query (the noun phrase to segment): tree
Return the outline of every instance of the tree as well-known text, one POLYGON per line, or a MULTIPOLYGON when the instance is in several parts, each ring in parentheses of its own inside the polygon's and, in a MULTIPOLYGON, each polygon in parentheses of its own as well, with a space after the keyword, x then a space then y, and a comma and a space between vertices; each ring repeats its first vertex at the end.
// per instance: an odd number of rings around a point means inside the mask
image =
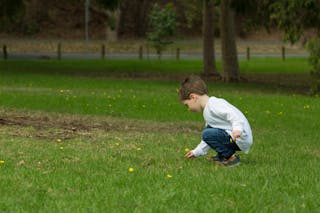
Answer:
POLYGON ((234 13, 230 6, 231 6, 231 0, 220 0, 220 29, 221 45, 222 61, 222 65, 223 77, 226 82, 235 82, 239 81, 239 69, 237 52, 236 45, 234 25, 234 13))
POLYGON ((220 75, 217 71, 215 60, 214 45, 214 25, 213 27, 214 22, 213 18, 214 8, 214 1, 212 0, 204 0, 202 1, 203 5, 203 37, 203 64, 204 62, 203 69, 203 73, 206 77, 211 76, 216 76, 220 77, 220 75))
POLYGON ((149 18, 151 30, 152 31, 148 33, 148 40, 152 42, 153 47, 156 49, 159 58, 160 60, 162 52, 166 47, 166 46, 172 43, 171 37, 174 35, 176 27, 176 15, 172 4, 168 4, 163 8, 161 9, 159 5, 155 4, 150 14, 149 18))
POLYGON ((98 7, 92 6, 92 7, 96 12, 100 12, 106 16, 106 34, 107 40, 109 40, 114 41, 118 39, 118 30, 121 10, 120 9, 121 1, 119 0, 96 0, 98 7))

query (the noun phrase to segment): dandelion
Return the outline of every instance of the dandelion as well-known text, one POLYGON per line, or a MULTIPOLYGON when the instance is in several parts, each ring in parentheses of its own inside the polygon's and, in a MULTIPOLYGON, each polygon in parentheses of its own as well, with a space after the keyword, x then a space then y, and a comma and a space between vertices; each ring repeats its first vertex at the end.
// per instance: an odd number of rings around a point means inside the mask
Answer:
POLYGON ((4 160, 0 160, 0 164, 4 164, 6 162, 4 160))
POLYGON ((169 174, 167 174, 167 178, 169 179, 173 178, 173 175, 169 174))
POLYGON ((134 171, 134 168, 131 167, 127 170, 131 173, 135 172, 134 171))

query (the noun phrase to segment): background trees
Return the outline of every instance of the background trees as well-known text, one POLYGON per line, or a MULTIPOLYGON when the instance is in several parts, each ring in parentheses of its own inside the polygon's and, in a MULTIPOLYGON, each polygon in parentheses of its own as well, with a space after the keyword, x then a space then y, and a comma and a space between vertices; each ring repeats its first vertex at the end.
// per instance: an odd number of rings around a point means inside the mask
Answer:
POLYGON ((19 31, 19 28, 21 28, 22 21, 25 14, 25 6, 23 0, 1 0, 0 3, 0 32, 7 32, 9 33, 19 31))
MULTIPOLYGON (((215 64, 214 43, 215 36, 221 38, 222 65, 221 73, 225 81, 239 81, 239 70, 236 45, 236 37, 239 32, 243 35, 247 29, 267 28, 267 30, 278 29, 283 33, 284 40, 292 43, 300 41, 307 46, 311 56, 310 61, 313 67, 311 72, 317 79, 320 74, 318 63, 319 54, 320 20, 320 0, 308 0, 304 1, 296 0, 266 0, 260 1, 248 0, 121 0, 90 0, 90 38, 116 40, 118 36, 125 38, 146 38, 147 33, 150 29, 148 23, 152 6, 156 3, 161 7, 171 2, 176 12, 175 18, 177 22, 176 31, 180 39, 191 37, 191 38, 203 36, 204 76, 219 75, 215 64)), ((39 0, 0 0, 0 32, 10 36, 14 34, 19 36, 30 35, 50 36, 56 38, 70 36, 70 38, 84 38, 84 0, 66 0, 62 3, 58 0, 43 1, 39 0)))

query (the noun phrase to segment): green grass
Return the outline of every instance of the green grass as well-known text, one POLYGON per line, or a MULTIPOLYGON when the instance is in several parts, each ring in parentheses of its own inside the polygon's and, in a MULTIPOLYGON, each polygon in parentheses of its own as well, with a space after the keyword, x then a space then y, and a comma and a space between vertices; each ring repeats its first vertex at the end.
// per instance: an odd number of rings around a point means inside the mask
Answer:
MULTIPOLYGON (((157 60, 117 60, 114 59, 110 60, 42 60, 10 60, 6 61, 0 60, 0 70, 14 72, 26 72, 51 73, 49 74, 56 73, 85 73, 86 75, 104 73, 154 73, 163 74, 192 73, 201 73, 203 68, 202 64, 202 60, 197 59, 189 60, 181 60, 179 61, 171 59, 157 60)), ((249 61, 240 59, 239 64, 241 72, 266 73, 288 73, 286 74, 299 73, 308 74, 310 69, 307 58, 289 58, 284 61, 277 58, 253 58, 249 61)), ((218 70, 221 70, 221 64, 220 60, 217 60, 217 66, 218 70)))
MULTIPOLYGON (((129 80, 108 78, 84 77, 83 75, 41 74, 37 67, 33 73, 31 64, 28 72, 23 72, 24 66, 10 62, 16 69, 1 71, 0 86, 0 110, 2 122, 11 117, 11 125, 0 125, 0 159, 5 162, 0 164, 1 212, 106 212, 232 212, 316 212, 319 206, 320 186, 319 182, 320 138, 319 128, 320 98, 284 93, 280 90, 245 84, 236 84, 208 83, 210 94, 227 99, 246 114, 251 124, 254 135, 254 144, 249 155, 241 154, 241 166, 228 169, 217 167, 203 158, 188 160, 184 158, 185 148, 192 148, 198 144, 203 124, 202 115, 189 112, 177 100, 178 81, 129 80), (79 127, 78 131, 72 132, 72 125, 79 127), (127 170, 134 167, 133 174, 127 170), (84 125, 92 128, 79 128, 84 125), (103 124, 99 127, 95 122, 103 124)), ((27 61, 25 65, 36 62, 27 61)), ((51 62, 59 66, 58 62, 51 62)))

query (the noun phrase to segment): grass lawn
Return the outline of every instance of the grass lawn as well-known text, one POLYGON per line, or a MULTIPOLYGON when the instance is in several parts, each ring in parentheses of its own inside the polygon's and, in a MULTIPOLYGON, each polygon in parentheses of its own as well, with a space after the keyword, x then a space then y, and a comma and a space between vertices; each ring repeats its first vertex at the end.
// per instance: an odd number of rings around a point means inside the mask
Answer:
MULTIPOLYGON (((241 154, 241 165, 233 168, 221 168, 202 158, 189 161, 183 157, 187 149, 191 149, 199 143, 201 130, 203 126, 202 115, 190 112, 177 101, 177 90, 180 82, 173 80, 117 79, 104 74, 97 76, 83 75, 90 67, 69 64, 61 65, 53 60, 50 65, 35 61, 0 61, 0 185, 2 198, 0 204, 0 212, 106 212, 232 212, 316 212, 320 204, 318 197, 320 193, 319 175, 320 145, 319 121, 320 107, 320 98, 294 94, 269 87, 241 83, 237 84, 209 83, 209 94, 225 98, 244 112, 252 126, 254 137, 254 144, 249 155, 241 154), (81 73, 75 72, 83 67, 81 73)), ((100 72, 104 70, 94 63, 89 61, 95 70, 100 72)), ((209 155, 215 154, 212 150, 209 155)))
MULTIPOLYGON (((179 60, 179 61, 171 59, 157 60, 154 59, 150 60, 137 60, 129 59, 127 60, 112 59, 108 60, 41 60, 10 60, 6 61, 0 60, 0 70, 8 70, 11 72, 29 71, 30 72, 50 73, 51 74, 57 72, 57 71, 67 73, 76 73, 78 74, 82 72, 88 74, 91 72, 96 74, 108 72, 109 73, 123 72, 130 73, 166 74, 187 73, 201 73, 202 69, 202 60, 197 59, 187 60, 179 60)), ((294 74, 298 73, 303 74, 309 74, 310 66, 307 58, 288 58, 284 61, 277 58, 253 58, 249 61, 245 60, 239 60, 240 70, 243 72, 266 73, 279 73, 294 74)), ((221 65, 220 60, 217 60, 217 66, 218 70, 221 70, 221 65)))

